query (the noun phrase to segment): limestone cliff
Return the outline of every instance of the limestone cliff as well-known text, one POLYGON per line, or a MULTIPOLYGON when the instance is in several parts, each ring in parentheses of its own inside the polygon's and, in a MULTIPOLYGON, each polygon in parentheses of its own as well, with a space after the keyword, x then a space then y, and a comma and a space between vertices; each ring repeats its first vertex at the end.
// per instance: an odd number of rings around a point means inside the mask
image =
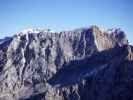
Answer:
POLYGON ((119 29, 111 30, 111 32, 105 31, 101 31, 97 26, 93 26, 89 28, 85 28, 77 29, 72 31, 56 32, 52 32, 48 30, 33 29, 31 30, 21 32, 16 35, 12 37, 8 37, 0 40, 0 99, 5 100, 17 100, 21 99, 42 100, 40 99, 49 100, 120 100, 116 97, 122 92, 128 91, 129 93, 125 94, 124 97, 129 97, 131 89, 125 88, 126 86, 128 87, 132 81, 132 70, 133 62, 132 64, 133 56, 133 47, 129 45, 125 33, 119 29), (114 99, 107 99, 109 98, 116 98, 114 99))

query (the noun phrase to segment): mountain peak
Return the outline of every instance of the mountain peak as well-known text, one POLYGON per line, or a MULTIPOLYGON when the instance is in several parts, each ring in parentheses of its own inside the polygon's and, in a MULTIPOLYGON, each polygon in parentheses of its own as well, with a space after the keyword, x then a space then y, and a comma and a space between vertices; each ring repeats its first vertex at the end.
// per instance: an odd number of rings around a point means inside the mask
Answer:
MULTIPOLYGON (((106 93, 107 86, 104 91, 104 83, 98 84, 103 81, 112 89, 112 84, 111 87, 109 82, 113 82, 116 70, 115 69, 119 72, 118 67, 120 70, 120 72, 123 71, 122 76, 124 72, 127 74, 124 69, 128 67, 127 66, 132 68, 133 51, 131 46, 128 45, 127 39, 124 32, 119 30, 111 30, 111 33, 105 31, 101 31, 97 26, 93 26, 89 28, 80 28, 72 31, 54 32, 49 31, 51 30, 37 29, 31 29, 25 30, 21 32, 17 35, 10 38, 0 39, 0 55, 1 53, 0 60, 0 99, 5 100, 17 100, 30 98, 32 100, 34 96, 44 95, 40 97, 46 99, 44 100, 49 100, 49 95, 53 100, 56 96, 57 100, 64 100, 63 98, 67 98, 66 100, 70 100, 73 96, 77 98, 81 98, 82 100, 87 99, 92 96, 93 91, 91 88, 95 89, 100 96, 102 96, 101 91, 97 91, 99 90, 103 90, 105 95, 106 93), (94 88, 98 86, 99 89, 94 88), (101 79, 101 81, 96 79, 101 79), (55 86, 51 84, 57 85, 55 86), (90 95, 88 98, 88 94, 90 95), (58 87, 63 86, 65 87, 58 87), (79 90, 84 89, 81 91, 79 90)), ((120 78, 121 73, 116 73, 120 78)), ((107 100, 107 98, 101 100, 107 100)))

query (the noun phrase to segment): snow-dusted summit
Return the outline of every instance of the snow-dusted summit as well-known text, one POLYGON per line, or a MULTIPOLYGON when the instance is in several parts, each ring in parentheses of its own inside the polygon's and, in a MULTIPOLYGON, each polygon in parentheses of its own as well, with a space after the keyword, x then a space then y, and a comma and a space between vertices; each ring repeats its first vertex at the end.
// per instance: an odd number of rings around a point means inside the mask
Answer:
MULTIPOLYGON (((127 91, 124 86, 129 86, 131 81, 132 75, 133 70, 131 66, 133 66, 132 59, 133 61, 133 47, 129 45, 125 33, 120 29, 114 29, 107 31, 102 31, 96 26, 92 26, 88 28, 82 28, 71 31, 53 32, 49 30, 39 29, 30 29, 22 31, 12 37, 5 38, 0 40, 0 99, 3 100, 57 100, 118 100, 119 92, 123 91, 127 91), (108 99, 113 97, 116 99, 108 99), (122 80, 126 83, 121 83, 122 80)), ((126 98, 128 94, 123 96, 126 98)), ((130 96, 130 90, 129 94, 130 96)))

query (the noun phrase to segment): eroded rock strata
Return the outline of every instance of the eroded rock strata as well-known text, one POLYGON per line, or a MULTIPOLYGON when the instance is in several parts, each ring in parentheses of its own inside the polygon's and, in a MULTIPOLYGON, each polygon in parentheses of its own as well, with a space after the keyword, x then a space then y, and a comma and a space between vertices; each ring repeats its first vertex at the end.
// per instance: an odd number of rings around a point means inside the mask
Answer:
POLYGON ((19 34, 9 37, 0 40, 0 99, 3 100, 133 100, 132 92, 133 94, 133 46, 129 45, 125 34, 123 30, 117 29, 113 29, 109 31, 101 31, 97 26, 93 26, 89 28, 78 29, 71 31, 57 32, 53 32, 41 30, 33 30, 17 33, 19 34))

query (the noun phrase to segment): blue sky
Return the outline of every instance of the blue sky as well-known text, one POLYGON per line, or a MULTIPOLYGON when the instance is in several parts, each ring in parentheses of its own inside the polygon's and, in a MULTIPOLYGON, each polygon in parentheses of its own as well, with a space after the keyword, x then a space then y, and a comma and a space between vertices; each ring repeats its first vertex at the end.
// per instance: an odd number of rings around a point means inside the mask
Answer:
POLYGON ((133 0, 0 0, 0 38, 4 38, 3 37, 12 35, 19 31, 29 28, 41 27, 42 28, 49 28, 57 31, 73 29, 81 27, 88 27, 91 25, 97 25, 101 27, 108 28, 119 27, 123 29, 126 33, 130 42, 133 44, 133 0))

